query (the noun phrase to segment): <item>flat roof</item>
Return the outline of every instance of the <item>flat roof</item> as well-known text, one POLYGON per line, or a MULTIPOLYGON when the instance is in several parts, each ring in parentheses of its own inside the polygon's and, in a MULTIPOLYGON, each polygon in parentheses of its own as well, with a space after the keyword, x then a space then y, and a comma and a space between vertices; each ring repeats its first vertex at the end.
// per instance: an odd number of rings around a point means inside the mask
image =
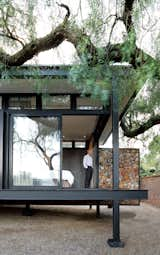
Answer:
MULTIPOLYGON (((1 72, 0 87, 0 94, 35 94, 39 93, 52 94, 71 94, 69 95, 76 94, 81 94, 81 91, 74 86, 69 80, 68 77, 71 66, 22 66, 18 67, 12 67, 5 70, 1 72)), ((112 120, 111 114, 101 134, 100 139, 100 145, 104 144, 110 134, 112 130, 112 120)), ((120 117, 128 104, 130 99, 135 91, 135 86, 132 86, 132 90, 126 93, 123 98, 121 103, 119 115, 120 117)), ((116 70, 122 70, 122 74, 126 80, 130 75, 131 67, 127 65, 122 66, 120 65, 116 65, 112 67, 116 77, 116 70)), ((93 122, 94 129, 95 127, 95 118, 93 122)), ((66 126, 69 119, 66 118, 66 126)))

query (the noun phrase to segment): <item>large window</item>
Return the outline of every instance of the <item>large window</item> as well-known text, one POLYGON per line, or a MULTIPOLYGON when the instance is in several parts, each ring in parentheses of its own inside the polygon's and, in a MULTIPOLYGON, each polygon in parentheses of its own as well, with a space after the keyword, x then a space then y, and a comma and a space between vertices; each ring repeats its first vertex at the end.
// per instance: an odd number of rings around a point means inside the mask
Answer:
POLYGON ((13 186, 58 186, 60 181, 60 140, 59 121, 58 117, 29 117, 13 116, 13 137, 12 142, 13 154, 12 160, 13 182, 13 186))

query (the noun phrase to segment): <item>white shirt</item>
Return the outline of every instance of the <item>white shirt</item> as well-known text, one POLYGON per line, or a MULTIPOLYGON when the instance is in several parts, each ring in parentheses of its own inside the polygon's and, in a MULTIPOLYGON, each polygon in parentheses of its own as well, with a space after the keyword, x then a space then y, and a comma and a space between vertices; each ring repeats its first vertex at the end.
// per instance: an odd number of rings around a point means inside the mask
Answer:
POLYGON ((88 154, 86 154, 83 159, 83 164, 84 168, 88 168, 88 166, 93 167, 93 161, 92 157, 88 154))

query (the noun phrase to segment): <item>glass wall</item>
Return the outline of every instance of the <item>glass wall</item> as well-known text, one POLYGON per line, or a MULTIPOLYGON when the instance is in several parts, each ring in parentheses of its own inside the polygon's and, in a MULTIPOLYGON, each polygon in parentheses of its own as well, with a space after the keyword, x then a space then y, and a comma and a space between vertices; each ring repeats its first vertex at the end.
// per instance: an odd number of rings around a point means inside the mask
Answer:
POLYGON ((12 166, 13 176, 13 186, 58 186, 60 182, 60 138, 59 121, 58 117, 27 117, 13 116, 13 142, 12 146, 13 150, 12 166))
POLYGON ((24 96, 21 96, 17 97, 11 97, 9 98, 8 107, 10 109, 36 109, 36 98, 33 96, 26 97, 24 96))
POLYGON ((77 99, 77 109, 84 110, 102 110, 103 108, 102 103, 100 101, 93 99, 92 99, 88 97, 80 97, 78 98, 77 99))
POLYGON ((42 97, 42 108, 45 109, 70 109, 70 96, 68 95, 54 96, 46 95, 42 97))

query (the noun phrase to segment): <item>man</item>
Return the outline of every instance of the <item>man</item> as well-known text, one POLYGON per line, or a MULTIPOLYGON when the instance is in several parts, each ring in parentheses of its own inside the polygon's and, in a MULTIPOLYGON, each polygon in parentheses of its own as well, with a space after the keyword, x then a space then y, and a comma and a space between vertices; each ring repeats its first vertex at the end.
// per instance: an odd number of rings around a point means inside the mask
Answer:
POLYGON ((92 178, 93 170, 93 160, 92 156, 93 152, 93 149, 89 149, 88 148, 87 153, 83 158, 83 164, 85 171, 85 188, 89 188, 90 187, 90 183, 92 178))

